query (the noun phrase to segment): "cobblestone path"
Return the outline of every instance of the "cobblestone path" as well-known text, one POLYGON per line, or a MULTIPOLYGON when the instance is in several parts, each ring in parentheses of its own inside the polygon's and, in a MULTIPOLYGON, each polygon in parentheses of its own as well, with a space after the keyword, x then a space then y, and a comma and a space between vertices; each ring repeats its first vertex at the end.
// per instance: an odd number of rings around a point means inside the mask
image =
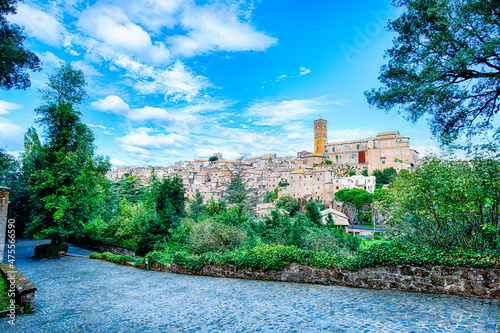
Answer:
MULTIPOLYGON (((20 239, 17 243, 16 253, 17 257, 16 266, 37 285, 35 314, 17 316, 14 326, 10 325, 7 318, 0 319, 0 332, 252 332, 493 332, 497 332, 499 327, 499 302, 450 296, 367 290, 341 287, 189 276, 146 271, 101 261, 75 257, 67 257, 37 261, 31 258, 34 246, 45 242, 20 239)), ((70 247, 69 253, 84 254, 90 252, 75 247, 70 247)))

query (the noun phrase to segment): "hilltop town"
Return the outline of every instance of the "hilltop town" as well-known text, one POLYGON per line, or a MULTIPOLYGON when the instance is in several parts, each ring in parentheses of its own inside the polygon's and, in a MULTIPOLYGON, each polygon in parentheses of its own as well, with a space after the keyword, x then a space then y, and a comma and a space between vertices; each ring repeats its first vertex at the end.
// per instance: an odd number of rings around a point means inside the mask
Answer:
POLYGON ((419 158, 418 152, 410 148, 410 139, 400 135, 398 131, 379 133, 374 137, 370 138, 337 142, 328 142, 327 129, 327 120, 317 118, 314 122, 314 152, 302 151, 295 156, 280 157, 275 154, 244 158, 237 160, 225 160, 222 154, 216 152, 209 158, 178 162, 171 166, 145 167, 130 166, 107 172, 108 179, 116 181, 127 175, 133 176, 140 180, 143 184, 147 184, 153 172, 161 179, 178 175, 183 181, 187 198, 193 200, 197 192, 201 194, 205 203, 212 199, 219 200, 223 198, 225 188, 230 182, 235 169, 242 169, 242 177, 247 189, 254 193, 257 198, 254 209, 257 216, 266 215, 274 205, 265 201, 266 194, 273 192, 275 199, 285 195, 308 200, 312 198, 325 202, 327 208, 333 200, 335 192, 345 188, 360 188, 372 193, 375 189, 376 181, 372 171, 393 167, 397 172, 410 169, 419 158))

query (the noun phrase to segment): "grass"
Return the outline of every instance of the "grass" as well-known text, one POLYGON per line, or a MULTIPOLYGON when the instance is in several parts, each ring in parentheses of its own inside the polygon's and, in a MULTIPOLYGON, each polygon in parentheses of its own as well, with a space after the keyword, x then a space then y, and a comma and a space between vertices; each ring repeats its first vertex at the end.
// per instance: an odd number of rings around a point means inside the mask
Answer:
POLYGON ((8 306, 11 304, 10 301, 11 298, 8 296, 9 288, 9 283, 0 273, 0 312, 8 309, 8 306))

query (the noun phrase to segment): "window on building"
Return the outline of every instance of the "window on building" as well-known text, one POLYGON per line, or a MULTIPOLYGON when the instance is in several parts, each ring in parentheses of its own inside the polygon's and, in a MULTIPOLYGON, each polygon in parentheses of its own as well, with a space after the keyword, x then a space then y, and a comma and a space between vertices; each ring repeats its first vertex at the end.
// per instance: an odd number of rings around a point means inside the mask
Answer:
POLYGON ((382 147, 383 145, 383 143, 380 143, 379 146, 382 147))
POLYGON ((335 152, 335 147, 332 147, 332 152, 335 152))
POLYGON ((388 152, 388 156, 391 156, 391 152, 388 152))
POLYGON ((358 151, 360 149, 360 145, 358 143, 357 148, 358 151))
POLYGON ((385 157, 385 152, 381 152, 381 157, 385 157))
POLYGON ((392 146, 394 147, 394 142, 392 142, 392 146))
POLYGON ((344 149, 346 152, 348 150, 348 146, 345 146, 344 149))
POLYGON ((323 124, 323 128, 326 128, 325 124, 324 126, 323 124))
POLYGON ((375 160, 375 157, 373 155, 372 160, 375 160))
POLYGON ((385 164, 385 160, 384 161, 383 159, 382 164, 385 164))
POLYGON ((405 155, 405 151, 403 151, 402 154, 405 155))
POLYGON ((319 129, 319 126, 317 124, 316 129, 319 129))

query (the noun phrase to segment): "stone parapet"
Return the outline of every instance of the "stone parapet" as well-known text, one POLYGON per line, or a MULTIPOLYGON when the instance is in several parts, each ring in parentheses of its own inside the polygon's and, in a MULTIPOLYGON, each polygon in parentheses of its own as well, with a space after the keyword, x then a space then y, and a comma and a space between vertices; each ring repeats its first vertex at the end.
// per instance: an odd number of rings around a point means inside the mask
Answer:
POLYGON ((8 208, 9 193, 10 189, 5 187, 0 187, 0 265, 3 261, 4 252, 6 236, 7 214, 8 208))
POLYGON ((8 285, 14 285, 16 303, 22 307, 24 312, 30 312, 34 311, 34 305, 35 292, 37 289, 35 285, 27 278, 15 267, 9 264, 0 264, 0 274, 8 280, 8 285))
POLYGON ((283 271, 271 271, 238 269, 231 265, 207 264, 199 271, 188 269, 173 262, 169 265, 162 265, 154 262, 151 266, 152 270, 182 274, 273 281, 320 284, 327 285, 340 285, 360 288, 442 294, 491 299, 500 299, 500 269, 488 268, 453 267, 441 266, 417 267, 402 265, 364 268, 358 271, 351 271, 336 267, 321 268, 291 262, 283 271))

